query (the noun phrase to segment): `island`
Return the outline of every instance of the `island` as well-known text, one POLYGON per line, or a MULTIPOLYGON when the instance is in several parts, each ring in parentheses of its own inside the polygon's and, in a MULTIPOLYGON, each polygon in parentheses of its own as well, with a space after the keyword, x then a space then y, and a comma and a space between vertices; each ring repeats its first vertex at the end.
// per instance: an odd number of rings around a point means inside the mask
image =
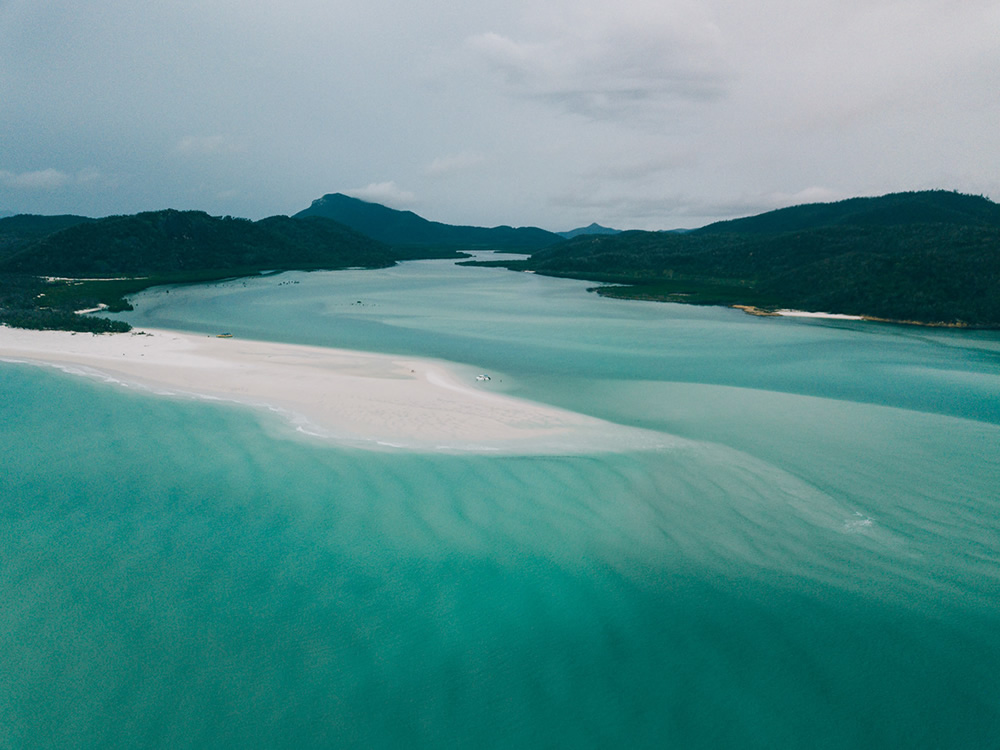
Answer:
POLYGON ((129 324, 78 312, 103 310, 118 311, 130 309, 127 297, 151 286, 202 282, 286 270, 333 270, 347 268, 384 268, 411 257, 468 257, 449 247, 397 250, 329 218, 275 216, 257 221, 232 217, 213 217, 201 211, 166 210, 97 219, 75 216, 17 216, 0 219, 0 322, 15 327, 101 332, 125 332, 129 324))
POLYGON ((293 217, 275 216, 257 221, 192 211, 167 210, 98 219, 78 216, 17 216, 0 219, 0 324, 26 328, 119 332, 129 330, 127 322, 78 313, 129 310, 128 296, 155 285, 193 283, 286 270, 383 268, 403 260, 426 258, 468 258, 470 249, 524 254, 524 259, 468 260, 462 263, 601 282, 593 290, 605 297, 735 307, 760 316, 790 310, 926 325, 980 328, 1000 328, 1000 206, 986 198, 935 189, 796 206, 682 231, 617 231, 596 224, 560 235, 533 227, 461 227, 429 221, 415 214, 337 194, 326 195, 293 217))
POLYGON ((524 260, 466 261, 462 264, 502 266, 514 270, 603 282, 593 290, 605 297, 738 307, 754 314, 772 314, 782 309, 821 312, 897 322, 963 327, 1000 328, 1000 206, 985 198, 944 191, 922 191, 791 207, 741 219, 715 223, 693 231, 629 231, 607 235, 583 235, 537 251, 524 260))

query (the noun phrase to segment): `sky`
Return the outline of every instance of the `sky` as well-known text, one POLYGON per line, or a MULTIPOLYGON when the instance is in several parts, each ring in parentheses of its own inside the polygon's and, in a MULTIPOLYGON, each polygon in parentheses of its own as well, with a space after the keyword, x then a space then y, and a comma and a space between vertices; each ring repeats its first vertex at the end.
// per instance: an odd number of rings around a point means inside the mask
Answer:
POLYGON ((171 207, 252 218, 295 213, 325 193, 342 192, 454 224, 536 226, 558 231, 595 222, 618 228, 659 229, 690 227, 789 205, 936 187, 1000 199, 1000 4, 995 0, 568 0, 421 0, 285 0, 281 3, 261 0, 0 0, 0 212, 105 216, 171 207))

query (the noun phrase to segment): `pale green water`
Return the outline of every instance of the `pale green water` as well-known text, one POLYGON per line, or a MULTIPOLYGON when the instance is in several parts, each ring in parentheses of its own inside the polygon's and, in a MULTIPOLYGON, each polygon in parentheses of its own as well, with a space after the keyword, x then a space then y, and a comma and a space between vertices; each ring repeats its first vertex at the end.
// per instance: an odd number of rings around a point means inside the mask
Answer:
POLYGON ((366 452, 305 439, 274 420, 232 407, 156 398, 48 370, 0 363, 0 512, 0 747, 996 747, 1000 726, 1000 335, 755 318, 726 310, 601 300, 575 282, 427 262, 380 271, 302 274, 148 293, 128 317, 133 323, 446 358, 489 371, 497 389, 666 433, 672 448, 651 452, 559 457, 456 456, 366 452))

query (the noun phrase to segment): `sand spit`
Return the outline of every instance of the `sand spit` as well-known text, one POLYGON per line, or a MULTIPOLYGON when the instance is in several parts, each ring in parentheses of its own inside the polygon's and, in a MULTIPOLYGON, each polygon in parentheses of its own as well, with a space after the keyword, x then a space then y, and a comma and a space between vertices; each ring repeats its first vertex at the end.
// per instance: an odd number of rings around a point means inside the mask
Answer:
POLYGON ((660 447, 666 436, 620 426, 558 408, 514 398, 495 392, 492 381, 479 381, 465 368, 434 360, 153 329, 127 334, 96 334, 28 330, 0 327, 0 360, 53 365, 72 373, 95 376, 163 395, 197 397, 237 402, 278 413, 302 433, 364 446, 457 452, 571 453, 660 447))
POLYGON ((729 307, 741 310, 747 314, 758 317, 787 317, 865 321, 914 326, 941 328, 977 328, 961 321, 945 321, 931 322, 901 319, 894 319, 865 315, 855 315, 821 312, 811 312, 786 309, 772 310, 749 305, 742 305, 736 304, 729 307))
POLYGON ((741 310, 750 315, 761 317, 791 317, 824 319, 843 320, 862 320, 867 319, 862 316, 832 313, 803 311, 788 309, 772 310, 764 309, 748 305, 732 305, 733 308, 741 310))

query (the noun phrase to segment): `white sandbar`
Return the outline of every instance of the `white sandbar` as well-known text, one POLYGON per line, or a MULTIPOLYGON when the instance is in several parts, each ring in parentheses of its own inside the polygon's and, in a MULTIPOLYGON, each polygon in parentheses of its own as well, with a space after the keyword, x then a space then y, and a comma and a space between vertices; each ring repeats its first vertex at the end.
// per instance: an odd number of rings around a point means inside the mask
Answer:
POLYGON ((151 329, 127 334, 95 334, 28 330, 0 327, 0 360, 53 365, 72 373, 97 376, 122 384, 138 386, 163 395, 192 396, 238 402, 279 413, 305 433, 369 447, 394 447, 423 450, 554 453, 651 447, 651 433, 615 425, 580 414, 491 392, 492 382, 476 382, 474 374, 462 375, 462 368, 434 360, 151 329))
POLYGON ((821 312, 811 312, 785 309, 776 311, 776 315, 786 317, 815 318, 821 319, 844 320, 865 320, 863 316, 844 314, 821 312))

